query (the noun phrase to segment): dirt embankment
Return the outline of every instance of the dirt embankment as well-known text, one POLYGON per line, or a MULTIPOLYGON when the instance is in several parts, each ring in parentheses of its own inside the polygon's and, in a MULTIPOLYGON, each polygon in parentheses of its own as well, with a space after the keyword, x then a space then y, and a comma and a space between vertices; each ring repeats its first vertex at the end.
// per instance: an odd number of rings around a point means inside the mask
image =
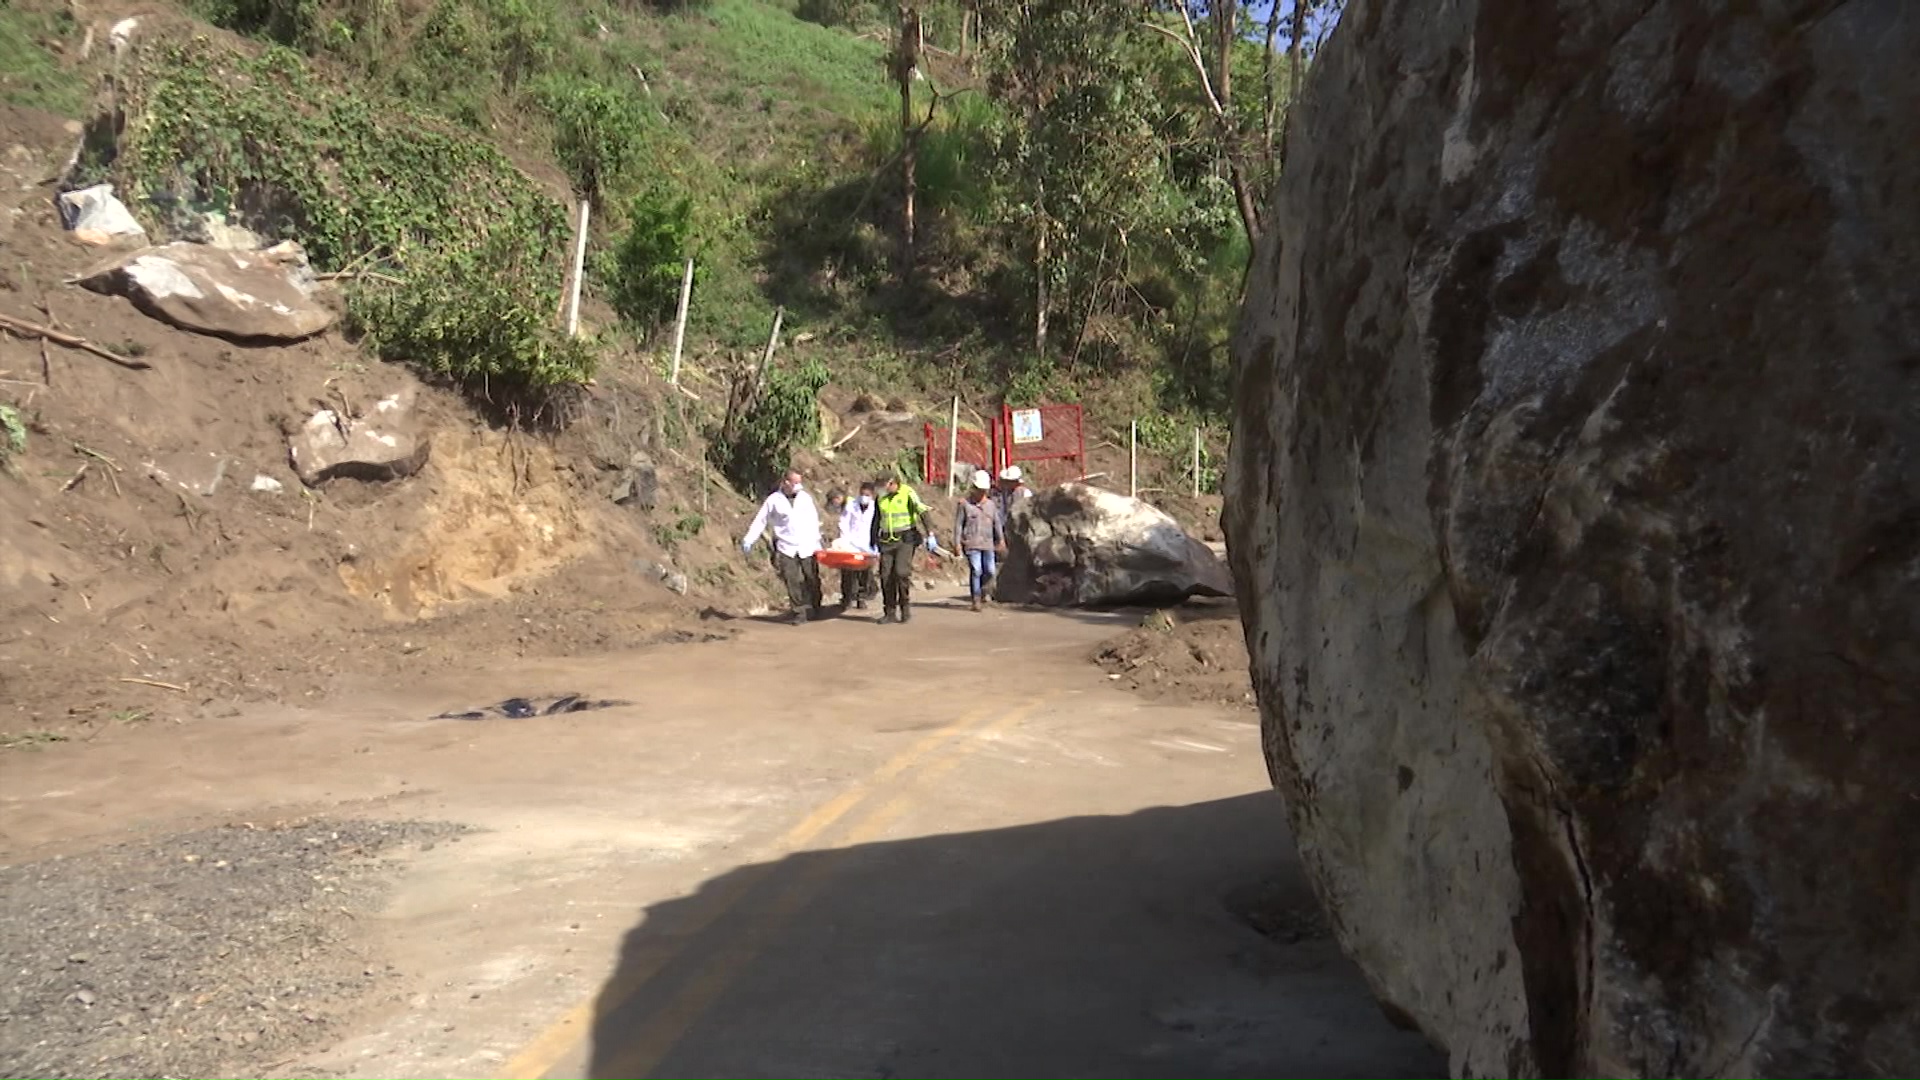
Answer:
POLYGON ((369 358, 335 332, 289 347, 247 347, 174 329, 115 299, 62 283, 102 257, 61 230, 46 178, 57 173, 74 135, 61 119, 11 108, 0 162, 0 313, 60 327, 152 366, 134 371, 83 353, 0 333, 0 402, 14 407, 28 427, 26 444, 0 471, 0 731, 10 744, 60 741, 120 724, 182 719, 252 700, 316 701, 341 677, 405 676, 473 662, 490 655, 569 655, 716 634, 719 624, 700 615, 708 604, 750 608, 767 585, 728 555, 726 535, 747 504, 713 481, 687 423, 664 423, 661 388, 638 361, 615 357, 575 429, 551 439, 490 426, 461 395, 369 358), (433 450, 424 471, 404 481, 376 484, 342 479, 308 490, 290 469, 284 429, 323 407, 354 413, 399 390, 411 390, 433 450), (636 455, 654 462, 659 487, 650 508, 615 504, 608 495, 636 455), (211 476, 216 459, 225 462, 212 495, 194 494, 152 474, 211 476), (685 576, 689 596, 668 591, 658 566, 685 576))
POLYGON ((1103 644, 1092 657, 1114 681, 1151 699, 1181 703, 1221 704, 1252 708, 1255 703, 1249 675, 1247 652, 1236 608, 1232 601, 1196 601, 1146 616, 1141 625, 1103 644))

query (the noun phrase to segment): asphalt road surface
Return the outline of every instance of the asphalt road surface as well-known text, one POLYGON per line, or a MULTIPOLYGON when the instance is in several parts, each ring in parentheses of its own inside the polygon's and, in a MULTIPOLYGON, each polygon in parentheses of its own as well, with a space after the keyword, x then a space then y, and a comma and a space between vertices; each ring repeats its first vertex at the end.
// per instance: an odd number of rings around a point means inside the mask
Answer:
POLYGON ((458 823, 473 831, 405 859, 379 915, 357 920, 356 954, 402 974, 346 1028, 293 1060, 254 1063, 258 1071, 289 1076, 1441 1076, 1446 1063, 1421 1037, 1391 1027, 1320 921, 1265 775, 1252 711, 1149 704, 1113 686, 1086 655, 1124 619, 923 605, 906 628, 847 618, 800 628, 754 624, 737 640, 584 660, 513 663, 430 684, 351 686, 322 709, 268 711, 127 735, 80 752, 11 756, 0 767, 0 853, 13 860, 126 837, 308 813, 458 823), (507 698, 568 693, 632 704, 526 719, 442 720, 431 717, 507 698))

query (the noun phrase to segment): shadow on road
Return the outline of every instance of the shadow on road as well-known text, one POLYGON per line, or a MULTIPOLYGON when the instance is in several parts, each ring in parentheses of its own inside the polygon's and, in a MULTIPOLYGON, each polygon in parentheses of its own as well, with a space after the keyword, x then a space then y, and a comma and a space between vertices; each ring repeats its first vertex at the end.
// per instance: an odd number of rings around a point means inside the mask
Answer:
POLYGON ((806 852, 728 872, 688 896, 656 904, 626 937, 619 967, 599 994, 590 1076, 1194 1076, 1444 1076, 1446 1062, 1421 1037, 1393 1029, 1329 937, 1291 849, 1278 796, 1262 793, 1200 804, 806 852))

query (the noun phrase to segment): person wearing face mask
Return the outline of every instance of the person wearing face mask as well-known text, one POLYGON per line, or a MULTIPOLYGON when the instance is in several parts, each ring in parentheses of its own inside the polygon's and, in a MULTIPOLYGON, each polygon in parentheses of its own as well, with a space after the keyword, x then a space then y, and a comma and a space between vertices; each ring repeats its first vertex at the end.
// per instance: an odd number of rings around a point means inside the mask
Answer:
POLYGON ((773 566, 786 586, 793 609, 791 619, 796 625, 803 624, 817 614, 822 601, 817 555, 823 545, 820 516, 810 494, 804 490, 802 473, 790 468, 784 475, 780 485, 762 504, 741 542, 743 554, 749 554, 762 535, 770 531, 773 550, 773 566))
MULTIPOLYGON (((870 482, 862 482, 856 498, 848 501, 840 513, 838 524, 839 538, 859 550, 877 555, 878 551, 872 544, 872 527, 875 510, 875 485, 870 482)), ((877 591, 873 570, 869 568, 841 570, 840 604, 842 608, 866 609, 868 601, 877 591)))

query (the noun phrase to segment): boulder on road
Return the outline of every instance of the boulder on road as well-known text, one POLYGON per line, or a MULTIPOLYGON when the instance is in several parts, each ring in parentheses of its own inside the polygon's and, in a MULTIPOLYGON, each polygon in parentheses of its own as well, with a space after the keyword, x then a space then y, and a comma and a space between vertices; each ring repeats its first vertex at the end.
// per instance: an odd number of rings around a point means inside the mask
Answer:
POLYGON ((179 328, 244 343, 297 341, 321 332, 333 323, 334 313, 315 298, 312 277, 301 248, 290 241, 258 252, 240 252, 178 241, 116 258, 88 272, 78 283, 94 292, 128 297, 143 313, 179 328))
POLYGON ((1173 518, 1148 503, 1086 484, 1070 483, 1039 493, 1016 504, 1008 529, 1006 557, 996 580, 995 597, 1003 602, 1100 607, 1130 604, 1173 604, 1195 596, 1231 596, 1232 584, 1225 564, 1203 543, 1189 535, 1173 518))
POLYGON ((413 411, 413 396, 410 390, 381 399, 366 417, 350 418, 333 409, 319 409, 289 435, 290 460, 298 477, 310 487, 339 477, 376 482, 404 478, 418 472, 429 458, 430 444, 413 411))
POLYGON ((1285 796, 1300 853, 1341 941, 1391 1008, 1447 1047, 1455 1076, 1904 1076, 1920 1067, 1920 257, 1920 12, 1911 0, 1816 4, 1365 0, 1352 4, 1310 72, 1234 346, 1240 379, 1226 505, 1229 543, 1271 775, 1285 796))

